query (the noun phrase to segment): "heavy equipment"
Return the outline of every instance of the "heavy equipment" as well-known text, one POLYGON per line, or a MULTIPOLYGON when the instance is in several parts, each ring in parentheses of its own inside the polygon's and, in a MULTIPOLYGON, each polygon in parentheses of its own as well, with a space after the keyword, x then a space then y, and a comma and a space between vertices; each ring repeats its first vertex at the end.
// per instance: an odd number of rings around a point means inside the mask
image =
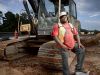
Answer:
MULTIPOLYGON (((53 48, 55 47, 51 48, 53 46, 51 45, 56 46, 52 44, 56 43, 54 41, 52 42, 48 42, 54 39, 51 37, 51 33, 52 29, 54 23, 58 23, 59 21, 59 15, 61 11, 65 11, 68 12, 69 16, 69 22, 73 24, 74 25, 76 20, 77 20, 76 3, 72 0, 23 0, 23 4, 25 8, 28 15, 28 17, 31 27, 30 31, 32 31, 29 33, 35 37, 30 37, 26 39, 20 41, 19 39, 19 41, 13 40, 14 41, 9 40, 5 41, 1 41, 0 44, 1 48, 0 49, 0 57, 6 58, 4 57, 8 58, 8 55, 14 55, 13 54, 17 55, 19 53, 23 53, 24 49, 26 52, 30 52, 35 54, 36 55, 41 56, 42 53, 43 55, 43 53, 48 55, 52 53, 52 51, 48 50, 49 49, 53 50, 53 48), (31 15, 31 13, 29 7, 29 3, 32 9, 33 9, 34 15, 31 15), (45 53, 47 52, 44 51, 50 51, 50 52, 45 53), (51 46, 50 47, 50 48, 47 47, 51 46), (43 45, 45 44, 46 46, 43 45)), ((53 51, 53 53, 56 53, 56 50, 55 52, 53 51)), ((25 24, 28 25, 30 24, 25 24)), ((12 57, 14 56, 10 56, 12 57)))
MULTIPOLYGON (((58 23, 59 21, 59 15, 61 11, 66 11, 68 14, 69 22, 73 24, 74 26, 76 21, 77 21, 77 17, 76 4, 74 1, 75 0, 28 0, 28 1, 32 8, 34 13, 34 18, 31 14, 29 10, 29 6, 26 0, 23 0, 23 3, 25 8, 28 15, 29 20, 31 25, 31 33, 32 33, 37 37, 33 38, 29 38, 26 42, 27 45, 26 49, 25 47, 26 51, 30 51, 34 53, 39 57, 40 63, 43 66, 45 66, 49 68, 57 69, 61 69, 61 57, 58 49, 56 48, 55 43, 54 41, 50 41, 53 40, 51 36, 51 34, 52 28, 54 23, 58 23)), ((71 57, 70 55, 69 61, 69 65, 71 65, 72 60, 74 59, 75 55, 70 53, 71 57)))

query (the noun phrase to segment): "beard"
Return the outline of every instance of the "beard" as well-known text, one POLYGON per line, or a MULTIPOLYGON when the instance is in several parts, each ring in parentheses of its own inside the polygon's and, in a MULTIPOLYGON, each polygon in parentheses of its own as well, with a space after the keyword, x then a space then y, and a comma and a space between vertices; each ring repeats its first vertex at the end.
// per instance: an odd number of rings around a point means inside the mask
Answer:
POLYGON ((67 18, 63 19, 62 18, 61 23, 67 23, 68 22, 67 18))

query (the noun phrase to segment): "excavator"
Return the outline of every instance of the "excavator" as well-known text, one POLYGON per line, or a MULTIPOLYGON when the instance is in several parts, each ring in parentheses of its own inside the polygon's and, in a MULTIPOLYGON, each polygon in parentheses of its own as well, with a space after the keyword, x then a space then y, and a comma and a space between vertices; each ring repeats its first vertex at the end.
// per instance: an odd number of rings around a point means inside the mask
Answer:
MULTIPOLYGON (((54 42, 52 36, 51 35, 52 28, 54 23, 58 23, 58 22, 61 22, 59 21, 59 15, 61 11, 66 11, 68 13, 69 22, 72 23, 74 26, 76 21, 77 21, 77 10, 76 10, 76 3, 74 2, 74 0, 23 0, 23 4, 28 15, 28 19, 29 19, 30 25, 31 28, 30 28, 31 32, 30 33, 33 37, 28 37, 27 39, 24 40, 18 41, 17 40, 12 40, 10 41, 9 39, 8 41, 3 41, 3 42, 2 41, 0 45, 1 45, 1 48, 0 48, 0 57, 5 58, 5 59, 9 60, 10 57, 14 57, 15 55, 17 55, 17 58, 21 56, 24 56, 25 54, 24 53, 31 53, 35 55, 40 59, 40 64, 43 66, 43 65, 47 67, 48 66, 48 68, 53 68, 53 69, 55 68, 55 69, 61 69, 62 66, 61 66, 61 57, 59 53, 60 53, 59 50, 56 48, 56 46, 55 46, 55 41, 54 42), (29 5, 30 5, 30 7, 31 7, 34 13, 34 15, 32 15, 29 8, 29 5), (17 54, 20 54, 20 55, 17 55, 17 54), (11 56, 9 57, 9 56, 11 56)), ((69 58, 69 65, 71 65, 72 62, 74 59, 75 58, 75 55, 70 53, 71 56, 70 56, 70 58, 69 58)), ((29 25, 29 24, 26 24, 26 25, 29 25)), ((15 59, 16 57, 14 58, 15 59)), ((13 59, 13 58, 12 58, 13 59)))
MULTIPOLYGON (((62 65, 61 67, 61 57, 59 53, 59 51, 56 47, 55 45, 55 41, 51 41, 54 39, 51 37, 51 33, 52 29, 54 23, 58 23, 59 21, 59 15, 61 11, 66 11, 68 14, 69 22, 73 24, 74 25, 77 20, 77 16, 76 3, 75 4, 74 0, 27 0, 29 1, 23 0, 23 4, 25 8, 28 15, 29 21, 30 21, 31 29, 31 33, 36 36, 34 38, 30 38, 26 41, 26 45, 27 44, 25 49, 27 50, 25 51, 31 51, 32 54, 32 52, 36 55, 37 55, 40 60, 40 64, 45 67, 56 69, 61 69, 62 65), (29 10, 30 10, 29 8, 28 1, 33 10, 34 14, 34 16, 32 16, 29 10)), ((75 56, 74 54, 70 53, 71 57, 70 55, 69 61, 69 65, 71 65, 72 61, 74 60, 75 56)))
MULTIPOLYGON (((43 61, 39 61, 42 63, 40 64, 46 63, 48 64, 43 64, 47 66, 47 65, 51 66, 50 65, 56 68, 59 67, 61 67, 61 57, 58 56, 60 56, 59 52, 56 47, 52 37, 51 34, 52 28, 54 23, 56 23, 60 22, 59 19, 59 15, 61 11, 66 11, 68 13, 69 17, 69 22, 73 24, 74 25, 77 20, 77 16, 76 3, 75 4, 74 0, 23 0, 23 4, 28 15, 29 22, 30 24, 30 34, 34 37, 28 37, 27 39, 21 40, 17 41, 19 40, 13 40, 1 41, 0 44, 1 48, 0 49, 0 58, 1 58, 5 59, 10 60, 10 58, 14 59, 19 57, 22 56, 27 55, 24 53, 28 53, 28 52, 33 54, 39 57, 39 59, 43 59, 43 61), (31 6, 32 10, 34 14, 34 15, 31 14, 30 9, 31 6), (53 60, 57 60, 59 62, 57 62, 53 60), (21 55, 16 55, 19 54, 21 55), (16 56, 15 58, 13 57, 16 56), (30 7, 29 6, 30 4, 30 7), (57 66, 58 65, 60 66, 57 66)), ((25 24, 28 25, 29 25, 29 24, 25 24)))

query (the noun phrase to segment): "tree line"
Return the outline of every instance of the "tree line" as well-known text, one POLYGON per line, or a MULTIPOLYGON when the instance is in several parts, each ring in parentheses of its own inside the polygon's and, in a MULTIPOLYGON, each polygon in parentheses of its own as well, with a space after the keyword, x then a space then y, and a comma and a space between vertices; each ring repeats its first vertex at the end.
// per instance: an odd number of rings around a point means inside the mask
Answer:
POLYGON ((0 25, 0 32, 14 32, 16 28, 17 30, 18 28, 18 23, 20 25, 21 24, 25 24, 29 23, 28 16, 26 13, 27 12, 24 12, 20 14, 16 13, 18 14, 14 14, 13 12, 9 11, 4 14, 4 17, 3 15, 1 11, 0 10, 1 16, 0 15, 1 19, 2 17, 3 23, 4 24, 0 25))

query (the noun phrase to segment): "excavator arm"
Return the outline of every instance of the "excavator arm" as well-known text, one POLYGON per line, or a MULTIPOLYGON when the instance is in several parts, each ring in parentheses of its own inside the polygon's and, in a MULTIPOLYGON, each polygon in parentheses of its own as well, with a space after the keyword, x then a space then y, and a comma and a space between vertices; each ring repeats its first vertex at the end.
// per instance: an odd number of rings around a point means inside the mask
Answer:
MULTIPOLYGON (((28 5, 26 0, 23 0, 23 4, 28 15, 29 21, 31 25, 31 34, 33 34, 37 35, 37 28, 35 24, 34 23, 34 17, 30 15, 32 14, 30 13, 28 5)), ((32 1, 34 0, 29 0, 29 2, 31 5, 36 15, 38 13, 37 9, 38 10, 37 6, 35 6, 34 1, 38 1, 36 0, 32 1)), ((36 16, 36 18, 37 18, 37 17, 36 16)))

